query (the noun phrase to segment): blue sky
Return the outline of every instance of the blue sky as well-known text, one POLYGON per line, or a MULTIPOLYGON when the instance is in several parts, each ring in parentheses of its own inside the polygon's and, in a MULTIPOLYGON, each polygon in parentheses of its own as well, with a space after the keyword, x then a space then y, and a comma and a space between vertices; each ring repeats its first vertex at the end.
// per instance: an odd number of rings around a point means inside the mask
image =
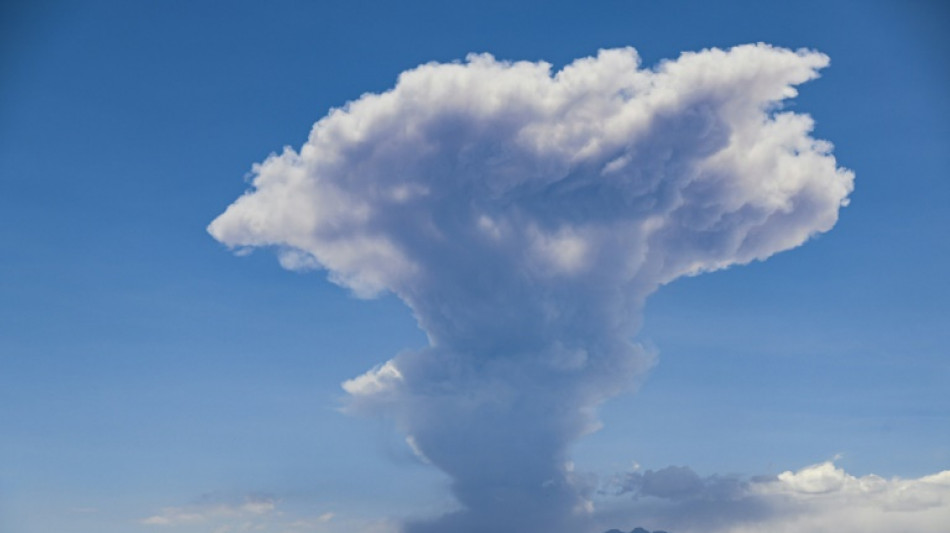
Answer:
POLYGON ((919 477, 950 469, 950 376, 948 308, 950 139, 948 9, 939 2, 729 2, 714 6, 699 2, 341 3, 290 1, 277 3, 83 2, 5 3, 0 50, 0 180, 0 530, 18 532, 204 531, 271 512, 252 503, 272 504, 314 531, 370 530, 366 523, 437 514, 450 502, 444 475, 417 460, 390 422, 343 415, 341 384, 402 351, 427 345, 408 308, 393 295, 361 301, 317 272, 287 272, 266 249, 238 258, 207 234, 205 227, 245 190, 251 165, 286 145, 300 147, 314 122, 351 99, 392 88, 399 74, 424 62, 461 60, 470 52, 489 52, 499 59, 549 61, 556 69, 603 48, 633 46, 648 67, 686 51, 759 42, 795 49, 815 48, 832 58, 820 78, 803 85, 789 109, 815 117, 814 137, 833 141, 838 164, 856 172, 855 189, 835 228, 800 247, 756 263, 673 282, 649 297, 638 339, 660 355, 638 392, 613 398, 599 411, 603 429, 572 446, 576 469, 606 478, 624 470, 686 465, 701 474, 773 475, 831 459, 854 476, 919 477), (161 525, 142 523, 168 509, 204 509, 208 520, 161 525))

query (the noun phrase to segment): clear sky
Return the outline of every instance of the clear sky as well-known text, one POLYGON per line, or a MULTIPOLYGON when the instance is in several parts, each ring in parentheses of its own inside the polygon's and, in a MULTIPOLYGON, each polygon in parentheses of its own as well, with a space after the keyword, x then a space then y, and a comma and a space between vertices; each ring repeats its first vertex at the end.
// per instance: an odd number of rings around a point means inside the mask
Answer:
MULTIPOLYGON (((837 164, 855 172, 854 190, 835 227, 800 247, 745 266, 676 280, 649 296, 636 340, 659 355, 637 391, 611 398, 600 409, 601 430, 570 445, 575 471, 605 490, 653 497, 643 474, 681 465, 707 489, 714 479, 754 479, 832 461, 850 476, 913 479, 950 469, 950 282, 950 213, 945 204, 950 192, 950 11, 943 2, 363 2, 88 2, 4 2, 0 16, 0 531, 14 533, 221 532, 262 525, 267 531, 392 531, 403 519, 436 516, 453 505, 446 475, 418 458, 389 419, 343 415, 343 382, 428 341, 405 304, 393 295, 361 300, 317 271, 290 272, 267 249, 236 257, 205 228, 247 189, 251 165, 288 146, 300 148, 315 122, 348 101, 393 88, 400 73, 426 62, 462 60, 471 52, 488 52, 500 60, 547 61, 555 70, 605 48, 634 47, 647 69, 687 51, 760 42, 791 49, 814 48, 832 59, 819 78, 803 84, 786 108, 815 118, 814 138, 831 140, 837 164)), ((617 512, 600 517, 596 527, 691 529, 663 523, 662 512, 594 501, 617 512)), ((950 496, 944 491, 928 509, 948 511, 950 496)))

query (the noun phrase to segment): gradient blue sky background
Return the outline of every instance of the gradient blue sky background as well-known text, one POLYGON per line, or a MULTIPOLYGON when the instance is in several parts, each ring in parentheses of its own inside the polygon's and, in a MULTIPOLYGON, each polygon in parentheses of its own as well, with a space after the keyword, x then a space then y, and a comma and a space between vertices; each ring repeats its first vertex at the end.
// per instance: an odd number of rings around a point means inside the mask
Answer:
POLYGON ((804 246, 761 263, 674 282, 650 298, 640 339, 658 348, 661 358, 638 394, 617 398, 601 409, 604 429, 577 445, 577 468, 605 474, 631 466, 688 465, 700 473, 772 474, 843 455, 837 462, 854 474, 914 477, 950 468, 950 283, 950 212, 946 204, 950 191, 950 11, 943 2, 518 2, 173 2, 5 2, 0 20, 0 531, 84 533, 154 530, 139 521, 163 508, 209 499, 277 498, 302 516, 395 516, 436 511, 446 500, 441 475, 418 463, 386 424, 339 414, 340 383, 405 349, 426 344, 406 308, 394 297, 362 302, 317 274, 287 273, 268 252, 236 258, 205 233, 207 224, 244 190, 250 165, 285 145, 300 146, 315 119, 365 92, 387 90, 401 71, 431 60, 448 61, 483 50, 503 59, 547 60, 558 67, 606 47, 635 46, 648 66, 686 50, 754 42, 819 49, 833 60, 820 79, 804 85, 792 108, 817 120, 816 137, 833 141, 838 163, 857 172, 856 189, 836 228, 804 246))

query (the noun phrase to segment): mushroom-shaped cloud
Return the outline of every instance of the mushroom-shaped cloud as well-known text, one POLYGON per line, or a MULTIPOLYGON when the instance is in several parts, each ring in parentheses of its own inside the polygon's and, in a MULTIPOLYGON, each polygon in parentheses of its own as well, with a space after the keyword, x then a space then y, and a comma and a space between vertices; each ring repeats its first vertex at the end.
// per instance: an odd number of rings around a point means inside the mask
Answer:
POLYGON ((500 61, 487 54, 469 56, 465 62, 423 65, 401 74, 395 88, 381 94, 367 94, 320 119, 299 151, 288 148, 254 167, 253 187, 210 224, 209 233, 232 248, 275 246, 285 268, 325 268, 331 280, 367 298, 389 290, 408 304, 431 343, 426 349, 405 352, 364 375, 344 383, 350 411, 392 416, 419 455, 448 474, 462 509, 434 521, 409 524, 409 532, 575 531, 589 506, 565 466, 568 444, 597 426, 592 410, 603 400, 630 386, 651 364, 652 356, 633 342, 645 298, 658 287, 680 277, 764 259, 832 228, 853 186, 853 173, 837 167, 830 143, 812 138, 810 117, 782 110, 782 102, 796 95, 795 86, 816 77, 829 58, 811 50, 792 51, 759 44, 689 53, 644 69, 634 48, 605 50, 555 71, 546 62, 500 61))

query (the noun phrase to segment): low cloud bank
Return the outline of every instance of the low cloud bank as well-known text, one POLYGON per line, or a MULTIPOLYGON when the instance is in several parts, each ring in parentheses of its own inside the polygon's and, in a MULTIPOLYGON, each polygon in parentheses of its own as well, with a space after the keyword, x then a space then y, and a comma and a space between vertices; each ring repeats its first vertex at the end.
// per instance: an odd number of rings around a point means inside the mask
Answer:
POLYGON ((855 477, 830 461, 773 476, 747 479, 735 476, 700 476, 687 467, 675 467, 624 474, 612 483, 598 515, 603 522, 617 521, 656 524, 673 533, 831 533, 888 533, 896 531, 912 531, 916 533, 945 533, 950 522, 950 470, 914 479, 884 478, 874 475, 855 477))
MULTIPOLYGON (((950 518, 950 470, 911 479, 882 477, 874 475, 854 476, 830 461, 771 476, 744 477, 733 475, 701 476, 688 467, 678 466, 620 474, 602 484, 587 515, 589 521, 569 533, 867 533, 946 533, 950 518)), ((340 515, 318 505, 307 504, 303 509, 285 505, 279 498, 252 496, 237 502, 205 497, 194 503, 177 507, 168 507, 138 521, 145 530, 174 533, 265 531, 273 533, 397 533, 401 528, 395 521, 366 517, 340 515), (311 514, 299 514, 301 510, 315 511, 311 514)), ((536 524, 525 524, 520 533, 548 532, 536 524)))
POLYGON ((677 278, 751 262, 797 246, 833 226, 853 187, 853 173, 838 167, 828 142, 811 138, 812 119, 782 109, 782 102, 797 95, 794 87, 816 77, 829 58, 811 50, 792 51, 760 44, 689 53, 644 69, 634 48, 603 50, 554 72, 547 62, 500 61, 487 54, 470 55, 465 62, 423 65, 403 73, 391 91, 363 96, 319 120, 300 150, 287 148, 254 167, 253 187, 208 226, 213 237, 233 248, 273 247, 286 269, 325 269, 331 280, 367 298, 389 290, 405 302, 430 340, 428 348, 403 353, 345 384, 350 412, 392 418, 417 456, 448 474, 462 511, 405 526, 409 533, 518 533, 529 531, 574 533, 590 524, 589 496, 567 468, 569 444, 598 427, 594 412, 599 403, 633 386, 652 364, 654 355, 633 342, 647 295, 677 278))

